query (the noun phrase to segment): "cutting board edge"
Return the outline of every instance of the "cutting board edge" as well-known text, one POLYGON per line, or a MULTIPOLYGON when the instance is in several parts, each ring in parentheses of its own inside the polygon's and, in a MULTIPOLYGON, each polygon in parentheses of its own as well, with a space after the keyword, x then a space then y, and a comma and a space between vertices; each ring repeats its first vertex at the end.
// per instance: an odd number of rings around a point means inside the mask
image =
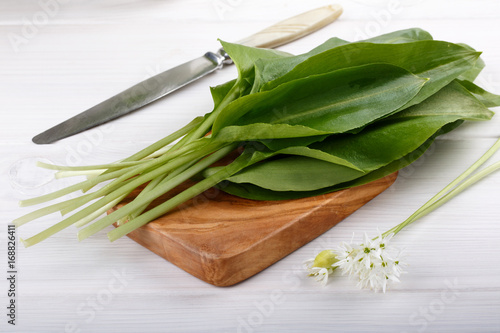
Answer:
POLYGON ((368 187, 379 187, 379 190, 375 190, 375 195, 369 195, 370 199, 366 201, 360 199, 353 205, 357 208, 337 211, 333 217, 332 207, 328 208, 330 203, 325 203, 319 208, 295 221, 291 221, 281 228, 270 234, 259 242, 241 252, 230 257, 224 258, 219 257, 213 260, 211 264, 221 266, 221 262, 227 260, 226 266, 237 267, 237 263, 243 263, 248 261, 248 256, 252 256, 252 253, 259 253, 258 248, 267 249, 272 248, 274 244, 280 243, 279 238, 295 240, 285 248, 282 248, 278 256, 271 256, 272 259, 265 261, 261 261, 261 265, 255 265, 252 269, 242 270, 237 276, 226 270, 221 269, 225 274, 216 278, 207 279, 203 279, 204 281, 219 287, 225 287, 237 284, 251 277, 287 256, 311 241, 317 238, 352 214, 357 210, 383 192, 393 184, 397 177, 397 173, 394 173, 378 180, 358 187, 342 191, 335 192, 329 194, 336 196, 328 201, 333 201, 341 199, 353 190, 360 192, 368 187), (309 233, 305 232, 310 223, 310 219, 321 217, 322 214, 322 223, 316 223, 316 229, 309 233), (295 235, 295 237, 290 238, 285 234, 295 235), (302 236, 297 239, 296 234, 302 236))

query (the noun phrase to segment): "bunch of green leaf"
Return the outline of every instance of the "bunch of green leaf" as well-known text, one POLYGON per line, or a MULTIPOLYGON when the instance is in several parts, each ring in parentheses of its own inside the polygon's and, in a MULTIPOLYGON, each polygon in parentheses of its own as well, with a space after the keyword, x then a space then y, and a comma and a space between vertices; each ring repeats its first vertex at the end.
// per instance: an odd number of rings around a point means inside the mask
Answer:
POLYGON ((112 241, 151 221, 211 187, 216 186, 231 194, 252 199, 278 200, 318 195, 366 183, 390 174, 411 163, 423 154, 437 136, 454 129, 465 120, 489 120, 493 114, 487 107, 500 105, 500 98, 483 90, 472 83, 484 66, 479 53, 469 46, 434 40, 428 33, 419 29, 408 29, 353 43, 333 38, 307 53, 296 56, 274 50, 260 49, 222 42, 238 69, 238 78, 212 89, 214 111, 195 119, 183 128, 124 160, 110 164, 85 167, 68 167, 39 164, 44 167, 59 170, 58 176, 81 174, 93 175, 87 180, 47 195, 23 201, 22 205, 39 204, 82 189, 83 195, 39 209, 16 220, 16 227, 44 215, 59 211, 62 215, 73 214, 46 230, 23 241, 28 247, 71 225, 79 226, 78 238, 82 240, 118 221, 121 225, 107 234, 112 241), (146 209, 153 200, 194 176, 200 181, 179 194, 152 209, 146 209), (147 184, 136 199, 106 216, 94 221, 142 184, 147 184), (227 166, 210 167, 216 162, 235 150, 242 153, 227 166), (98 184, 110 180, 106 185, 94 191, 88 191, 98 184))

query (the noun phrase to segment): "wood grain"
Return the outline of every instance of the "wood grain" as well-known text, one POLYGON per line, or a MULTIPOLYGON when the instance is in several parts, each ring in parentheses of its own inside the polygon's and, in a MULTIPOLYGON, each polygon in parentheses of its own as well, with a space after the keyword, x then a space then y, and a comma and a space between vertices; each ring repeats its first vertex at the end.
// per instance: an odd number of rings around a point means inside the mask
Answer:
MULTIPOLYGON (((319 236, 389 187, 397 177, 396 173, 365 185, 314 197, 293 200, 271 201, 257 201, 240 198, 213 188, 190 200, 174 211, 128 234, 131 239, 200 279, 216 286, 229 286, 249 278, 319 236)), ((187 187, 190 183, 189 182, 153 202, 150 209, 187 187)), ((122 204, 109 211, 111 212, 128 203, 141 191, 136 189, 122 204)))

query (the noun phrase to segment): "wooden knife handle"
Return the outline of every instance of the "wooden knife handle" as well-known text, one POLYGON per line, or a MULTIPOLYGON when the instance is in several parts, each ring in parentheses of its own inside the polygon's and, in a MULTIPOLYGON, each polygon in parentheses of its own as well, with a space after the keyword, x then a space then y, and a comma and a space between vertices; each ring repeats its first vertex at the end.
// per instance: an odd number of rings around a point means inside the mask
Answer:
POLYGON ((341 5, 329 5, 312 10, 282 21, 248 37, 238 42, 247 46, 266 48, 273 48, 285 44, 309 34, 322 28, 336 20, 343 12, 341 5))

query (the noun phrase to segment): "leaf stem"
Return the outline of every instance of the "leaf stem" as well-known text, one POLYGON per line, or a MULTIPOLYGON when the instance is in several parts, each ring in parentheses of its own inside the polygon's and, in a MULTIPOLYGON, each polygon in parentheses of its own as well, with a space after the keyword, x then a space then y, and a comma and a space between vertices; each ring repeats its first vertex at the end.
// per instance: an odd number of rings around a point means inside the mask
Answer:
POLYGON ((115 178, 120 175, 126 172, 126 170, 119 170, 103 175, 99 176, 90 180, 83 181, 60 190, 37 197, 25 200, 20 201, 19 204, 22 207, 34 205, 53 200, 76 191, 95 186, 99 183, 105 181, 115 178))
POLYGON ((99 165, 83 166, 65 166, 57 165, 46 163, 39 161, 35 164, 39 167, 52 170, 69 171, 90 171, 102 169, 118 169, 126 167, 134 166, 145 162, 143 161, 136 161, 122 162, 106 164, 99 165))
POLYGON ((125 194, 110 202, 94 212, 83 218, 74 224, 78 228, 82 227, 89 223, 93 220, 97 218, 101 215, 105 213, 109 210, 115 206, 124 199, 128 195, 126 194, 125 194))
POLYGON ((80 200, 86 196, 87 195, 71 199, 45 207, 39 209, 24 215, 14 220, 13 223, 17 228, 31 221, 46 215, 59 211, 63 209, 72 203, 80 200))
POLYGON ((138 161, 148 157, 150 155, 185 135, 194 128, 195 128, 203 121, 203 117, 197 117, 182 128, 160 140, 149 146, 136 153, 121 161, 121 162, 138 161))
MULTIPOLYGON (((82 240, 92 235, 117 221, 121 218, 150 202, 177 186, 228 154, 237 146, 234 144, 222 148, 212 154, 182 173, 171 179, 160 187, 157 186, 155 189, 145 194, 143 199, 138 201, 132 202, 120 208, 109 215, 87 227, 79 232, 78 235, 79 240, 82 240)), ((131 222, 129 222, 119 227, 120 229, 131 222)))
MULTIPOLYGON (((142 214, 138 217, 119 227, 109 232, 108 237, 110 241, 114 241, 132 231, 165 214, 179 205, 196 196, 237 172, 249 164, 245 159, 240 160, 238 158, 230 164, 222 168, 212 175, 206 178, 185 190, 162 204, 142 214)), ((179 184, 182 182, 181 178, 182 174, 170 180, 175 184, 179 184)), ((234 149, 234 145, 229 146, 222 149, 227 149, 224 153, 226 154, 234 149)), ((107 216, 112 220, 117 218, 111 216, 112 214, 107 216)), ((113 213, 117 213, 119 210, 113 213)), ((196 164, 193 168, 197 166, 196 164)))
MULTIPOLYGON (((157 187, 164 186, 166 182, 175 177, 186 170, 197 162, 197 160, 193 160, 192 162, 188 163, 176 169, 167 175, 161 176, 154 180, 157 182, 150 182, 139 194, 134 200, 142 200, 144 196, 152 190, 157 187)), ((135 211, 124 217, 119 221, 123 222, 128 221, 133 219, 140 215, 145 209, 149 206, 150 202, 146 203, 135 211)))

